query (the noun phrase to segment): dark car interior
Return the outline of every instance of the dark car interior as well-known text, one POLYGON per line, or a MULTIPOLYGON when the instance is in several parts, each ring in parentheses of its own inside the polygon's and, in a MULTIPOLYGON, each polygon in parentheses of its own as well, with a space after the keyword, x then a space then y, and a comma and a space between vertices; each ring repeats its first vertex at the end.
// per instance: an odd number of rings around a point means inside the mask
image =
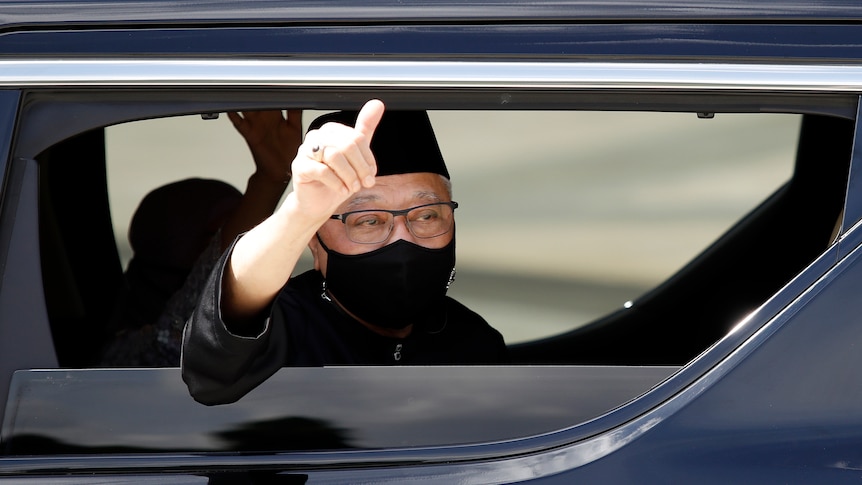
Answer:
MULTIPOLYGON (((759 305, 826 248, 841 210, 853 134, 853 120, 823 115, 805 115, 792 179, 673 277, 627 307, 571 332, 542 340, 513 345, 510 349, 514 363, 554 364, 681 365, 726 334, 743 317, 759 305), (826 213, 835 215, 829 219, 813 216, 826 213)), ((108 334, 106 327, 115 300, 124 289, 121 265, 113 235, 106 187, 104 129, 96 129, 72 137, 50 147, 37 156, 40 168, 40 223, 44 288, 52 334, 61 367, 85 367, 93 364, 108 334)))
POLYGON ((104 130, 98 129, 75 136, 52 147, 39 155, 40 177, 40 239, 42 243, 42 256, 43 278, 49 319, 59 364, 65 367, 92 367, 108 336, 107 327, 113 307, 124 288, 122 268, 114 237, 109 209, 105 163, 104 130))

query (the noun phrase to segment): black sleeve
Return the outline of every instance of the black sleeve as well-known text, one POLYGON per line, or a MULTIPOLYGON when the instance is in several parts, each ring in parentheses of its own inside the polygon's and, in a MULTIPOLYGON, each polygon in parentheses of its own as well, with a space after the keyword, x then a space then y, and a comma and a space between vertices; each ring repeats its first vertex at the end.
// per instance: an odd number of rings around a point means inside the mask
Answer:
POLYGON ((222 318, 220 309, 222 280, 233 246, 220 258, 202 291, 200 301, 184 327, 181 360, 182 377, 194 400, 207 405, 223 404, 235 402, 268 378, 284 365, 287 344, 284 325, 272 324, 272 318, 261 319, 261 334, 252 337, 236 335, 229 330, 222 318))

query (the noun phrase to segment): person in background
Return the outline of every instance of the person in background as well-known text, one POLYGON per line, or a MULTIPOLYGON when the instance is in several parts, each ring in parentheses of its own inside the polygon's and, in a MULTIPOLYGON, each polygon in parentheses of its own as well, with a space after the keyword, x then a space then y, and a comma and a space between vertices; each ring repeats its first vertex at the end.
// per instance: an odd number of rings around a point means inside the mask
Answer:
POLYGON ((137 208, 130 224, 129 239, 133 254, 125 274, 127 290, 115 307, 111 328, 113 334, 101 356, 101 365, 113 367, 162 367, 179 365, 182 329, 195 306, 206 280, 222 253, 238 235, 250 229, 273 213, 291 179, 290 162, 301 142, 301 110, 288 110, 286 118, 279 110, 227 114, 233 125, 244 138, 253 156, 256 171, 249 177, 244 194, 223 181, 195 178, 183 180, 160 187, 147 194, 137 208))
POLYGON ((294 189, 272 215, 238 239, 219 261, 184 332, 181 372, 193 398, 206 405, 234 402, 284 366, 443 364, 490 364, 506 362, 506 349, 501 335, 478 315, 445 294, 455 275, 455 221, 449 174, 425 111, 385 111, 382 102, 372 99, 358 112, 335 112, 315 119, 292 164, 294 189), (314 259, 314 269, 294 277, 294 266, 307 244, 314 259))

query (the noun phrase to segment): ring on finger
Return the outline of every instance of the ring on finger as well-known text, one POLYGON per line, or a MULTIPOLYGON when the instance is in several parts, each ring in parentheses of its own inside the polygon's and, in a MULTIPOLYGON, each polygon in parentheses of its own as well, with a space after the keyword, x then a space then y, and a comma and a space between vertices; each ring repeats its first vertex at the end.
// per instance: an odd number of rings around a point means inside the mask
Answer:
POLYGON ((310 148, 307 154, 308 157, 316 161, 321 162, 323 161, 325 146, 320 144, 315 144, 310 146, 310 148))

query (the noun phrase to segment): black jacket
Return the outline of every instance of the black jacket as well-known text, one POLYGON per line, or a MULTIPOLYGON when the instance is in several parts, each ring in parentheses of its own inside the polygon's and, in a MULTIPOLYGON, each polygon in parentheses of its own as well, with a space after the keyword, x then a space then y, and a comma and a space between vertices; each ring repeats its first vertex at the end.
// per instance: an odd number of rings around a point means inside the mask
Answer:
POLYGON ((502 336, 477 314, 451 298, 446 298, 446 320, 437 328, 414 328, 410 335, 403 339, 380 336, 347 315, 335 304, 321 297, 323 276, 317 271, 309 271, 291 279, 281 291, 272 306, 269 318, 261 319, 259 334, 247 336, 234 334, 221 318, 219 310, 222 278, 230 250, 218 263, 202 293, 201 300, 184 329, 181 365, 183 378, 193 398, 205 404, 222 404, 236 401, 284 366, 369 365, 484 364, 506 363, 506 349, 502 336))

